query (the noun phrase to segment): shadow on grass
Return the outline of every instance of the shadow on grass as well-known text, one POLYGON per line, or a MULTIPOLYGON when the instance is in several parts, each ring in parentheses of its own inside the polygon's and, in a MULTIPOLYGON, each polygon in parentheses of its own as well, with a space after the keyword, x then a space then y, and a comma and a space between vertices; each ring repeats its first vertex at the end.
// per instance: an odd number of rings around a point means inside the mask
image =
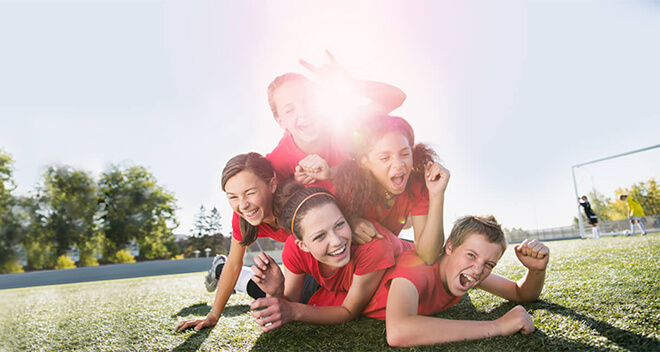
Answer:
MULTIPOLYGON (((210 311, 212 307, 206 303, 198 303, 181 309, 179 312, 171 316, 173 318, 187 316, 191 315, 202 316, 206 316, 210 311)), ((241 315, 245 313, 250 310, 249 305, 235 305, 233 306, 226 306, 222 313, 226 317, 232 317, 241 315)))
POLYGON ((659 340, 643 336, 614 326, 604 321, 598 320, 584 314, 578 313, 571 309, 560 305, 541 300, 530 304, 530 308, 535 309, 545 309, 556 314, 560 314, 584 323, 590 328, 596 331, 601 335, 622 348, 634 351, 660 351, 660 342, 659 340))
POLYGON ((206 328, 198 331, 190 336, 182 343, 173 349, 172 348, 172 352, 197 351, 203 343, 208 337, 213 329, 214 328, 206 328))

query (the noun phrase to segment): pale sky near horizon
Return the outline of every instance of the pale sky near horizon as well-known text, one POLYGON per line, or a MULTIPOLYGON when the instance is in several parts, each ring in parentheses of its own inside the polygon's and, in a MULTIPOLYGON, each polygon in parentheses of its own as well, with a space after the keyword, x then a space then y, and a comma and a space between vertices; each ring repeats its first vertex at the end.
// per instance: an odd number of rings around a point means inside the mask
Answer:
MULTIPOLYGON (((180 227, 173 232, 188 234, 200 205, 221 210, 225 234, 230 230, 231 211, 220 188, 220 175, 226 161, 236 154, 252 151, 267 154, 283 134, 270 115, 265 88, 274 77, 288 71, 308 74, 296 61, 301 57, 315 64, 327 63, 323 50, 328 48, 354 77, 386 82, 400 87, 409 97, 395 113, 411 121, 419 141, 432 143, 452 174, 445 205, 447 232, 455 218, 465 214, 493 213, 505 226, 531 229, 570 225, 577 211, 570 166, 599 158, 660 144, 660 3, 651 1, 403 1, 41 1, 0 1, 0 148, 14 156, 17 194, 24 194, 35 187, 46 164, 65 164, 97 174, 112 164, 127 162, 148 167, 161 184, 178 198, 180 227)), ((592 186, 611 198, 615 187, 660 177, 660 148, 636 156, 577 170, 580 193, 587 193, 592 186)))

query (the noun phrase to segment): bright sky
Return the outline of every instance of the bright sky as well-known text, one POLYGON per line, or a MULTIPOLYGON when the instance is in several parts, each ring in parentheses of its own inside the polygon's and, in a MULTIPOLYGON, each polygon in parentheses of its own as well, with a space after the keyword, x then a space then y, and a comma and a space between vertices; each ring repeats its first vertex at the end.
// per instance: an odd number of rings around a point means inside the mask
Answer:
MULTIPOLYGON (((386 82, 404 89, 409 98, 395 113, 411 121, 419 140, 433 144, 452 174, 446 200, 446 227, 460 215, 492 213, 507 227, 540 228, 570 225, 577 209, 570 166, 599 158, 660 144, 660 6, 654 1, 421 1, 129 1, 0 1, 0 147, 14 156, 17 194, 26 194, 39 180, 44 167, 50 163, 66 164, 98 174, 111 164, 127 161, 148 167, 163 186, 177 196, 181 226, 174 233, 188 233, 200 205, 220 208, 228 234, 232 213, 220 188, 220 175, 226 161, 236 154, 254 151, 266 154, 277 144, 282 132, 272 118, 267 102, 266 87, 274 77, 288 71, 306 73, 296 60, 301 57, 315 64, 327 63, 323 50, 330 49, 340 63, 355 77, 386 82)), ((660 180, 660 150, 636 155, 634 164, 621 162, 577 171, 582 194, 595 185, 612 197, 615 182, 624 187, 654 177, 660 180)))

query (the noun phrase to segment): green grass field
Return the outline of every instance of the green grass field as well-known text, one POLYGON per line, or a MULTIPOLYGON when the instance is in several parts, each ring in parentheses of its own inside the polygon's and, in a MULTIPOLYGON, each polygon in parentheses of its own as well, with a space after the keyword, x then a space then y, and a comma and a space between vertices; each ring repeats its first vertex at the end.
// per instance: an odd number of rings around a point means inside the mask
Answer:
MULTIPOLYGON (((364 318, 337 326, 316 326, 294 323, 267 334, 260 332, 249 313, 250 298, 242 293, 233 295, 218 326, 197 332, 171 333, 179 320, 207 315, 213 298, 203 287, 203 273, 177 275, 5 290, 0 291, 0 349, 4 351, 154 351, 163 350, 186 351, 247 350, 262 351, 289 350, 349 351, 358 350, 378 351, 391 349, 386 344, 384 322, 364 318)), ((493 338, 475 342, 466 342, 410 349, 416 351, 436 350, 467 351, 527 351, 550 350, 593 351, 599 350, 660 351, 660 233, 640 237, 613 237, 596 240, 577 240, 550 242, 551 258, 545 287, 540 301, 523 305, 533 314, 537 330, 532 334, 493 338)), ((476 289, 454 307, 438 316, 454 319, 490 320, 499 317, 515 305, 476 289)), ((525 272, 509 248, 494 272, 517 280, 525 272)))

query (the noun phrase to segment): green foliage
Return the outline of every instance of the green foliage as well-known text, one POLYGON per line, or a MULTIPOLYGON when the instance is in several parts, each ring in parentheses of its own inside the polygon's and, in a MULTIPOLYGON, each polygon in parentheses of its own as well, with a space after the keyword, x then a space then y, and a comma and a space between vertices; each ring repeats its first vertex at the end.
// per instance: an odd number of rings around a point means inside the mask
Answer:
POLYGON ((9 154, 0 149, 0 266, 9 269, 15 270, 14 264, 18 256, 16 250, 25 233, 20 226, 21 221, 20 214, 17 213, 17 203, 16 198, 10 193, 16 188, 13 179, 13 160, 9 154))
POLYGON ((114 262, 117 263, 135 263, 136 261, 134 257, 127 251, 123 249, 118 251, 117 251, 114 256, 114 262))
POLYGON ((632 195, 640 204, 644 210, 646 216, 660 214, 660 188, 654 177, 648 181, 634 184, 629 188, 619 188, 615 190, 615 195, 613 199, 605 196, 594 189, 588 195, 592 207, 598 216, 603 221, 628 219, 628 210, 625 202, 619 200, 619 196, 623 194, 632 195))
MULTIPOLYGON (((218 326, 197 331, 191 329, 182 333, 171 333, 179 321, 207 316, 215 296, 202 288, 200 273, 151 277, 5 290, 0 290, 0 350, 17 351, 285 351, 552 351, 660 351, 660 332, 657 319, 660 314, 660 291, 658 271, 660 264, 660 232, 644 236, 628 237, 605 237, 598 240, 576 240, 547 242, 552 254, 545 284, 540 301, 522 304, 534 318, 536 331, 529 335, 515 334, 510 336, 424 347, 393 349, 386 345, 384 322, 361 317, 352 322, 331 326, 318 326, 301 323, 290 323, 270 333, 261 333, 250 312, 251 298, 243 293, 232 294, 218 326)), ((450 319, 467 319, 491 321, 502 316, 516 304, 479 290, 472 290, 459 304, 435 316, 450 319)), ((495 273, 516 280, 522 277, 525 271, 519 264, 511 246, 494 269, 495 273)))
POLYGON ((9 273, 23 273, 24 271, 23 266, 20 265, 17 261, 13 260, 9 261, 4 261, 4 262, 0 264, 0 273, 4 274, 9 273))
POLYGON ((102 226, 107 242, 106 253, 112 253, 133 240, 140 244, 140 257, 148 259, 169 257, 168 243, 173 242, 174 238, 172 231, 178 224, 175 217, 176 201, 174 195, 158 185, 154 176, 142 166, 121 167, 116 165, 109 171, 102 174, 99 183, 101 194, 101 212, 102 226))
POLYGON ((79 263, 80 266, 83 267, 97 266, 99 265, 98 261, 94 256, 84 255, 81 254, 81 257, 79 263))
POLYGON ((76 268, 75 262, 72 260, 66 255, 62 255, 57 258, 56 266, 55 264, 55 269, 59 270, 64 269, 71 269, 76 268))
POLYGON ((54 243, 57 255, 62 255, 72 246, 82 248, 97 235, 95 217, 97 210, 97 185, 88 173, 65 166, 49 166, 44 174, 43 187, 38 198, 40 211, 46 215, 46 227, 54 236, 54 243))

